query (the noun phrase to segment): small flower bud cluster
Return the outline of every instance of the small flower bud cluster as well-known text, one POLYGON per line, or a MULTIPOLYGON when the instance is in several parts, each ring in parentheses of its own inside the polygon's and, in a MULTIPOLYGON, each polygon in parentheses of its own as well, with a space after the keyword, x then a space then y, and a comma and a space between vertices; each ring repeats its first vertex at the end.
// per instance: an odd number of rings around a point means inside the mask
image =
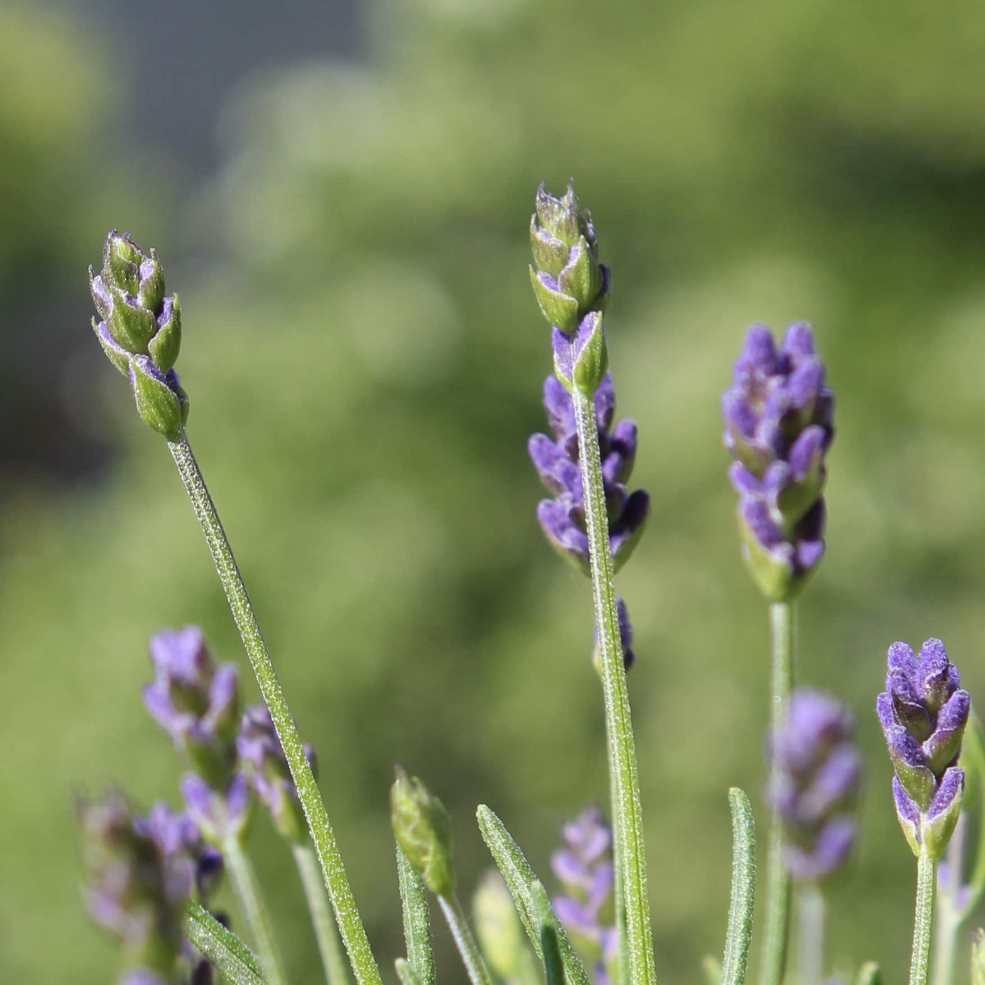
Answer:
POLYGON ((552 339, 557 377, 569 391, 574 386, 590 397, 598 388, 606 372, 607 354, 602 321, 608 294, 609 270, 599 262, 596 232, 589 213, 581 207, 570 182, 563 198, 552 197, 541 184, 536 196, 534 213, 531 219, 530 236, 534 262, 529 269, 532 287, 542 313, 553 329, 552 339))
POLYGON ((564 888, 564 894, 556 897, 552 903, 558 918, 576 943, 594 964, 596 985, 609 985, 611 971, 616 961, 618 949, 618 933, 615 925, 613 891, 614 887, 614 869, 612 861, 612 834, 599 809, 593 807, 585 811, 575 820, 564 825, 562 833, 565 846, 551 857, 552 869, 564 888))
POLYGON ((876 708, 894 768, 893 791, 897 815, 904 834, 915 856, 925 849, 934 860, 942 857, 959 817, 965 780, 964 771, 957 765, 971 704, 969 693, 961 688, 958 669, 950 663, 945 646, 939 639, 929 639, 923 644, 918 657, 906 643, 896 642, 889 648, 886 690, 878 696, 876 708))
POLYGON ((105 241, 102 270, 97 274, 89 270, 91 295, 100 319, 93 319, 93 329, 109 361, 130 380, 138 412, 145 423, 171 440, 177 440, 187 419, 188 401, 173 368, 179 353, 181 338, 181 310, 178 295, 166 295, 163 270, 155 250, 146 252, 127 235, 113 230, 105 241))
POLYGON ((418 873, 430 891, 441 897, 450 897, 454 892, 455 886, 450 825, 447 812, 441 801, 429 791, 417 777, 410 776, 398 766, 395 781, 391 788, 391 822, 395 838, 410 864, 418 873))
POLYGON ((844 864, 855 842, 857 825, 853 812, 861 777, 861 759, 854 741, 854 719, 833 697, 801 688, 792 695, 785 725, 772 736, 773 782, 770 798, 785 827, 785 862, 796 880, 817 882, 831 875, 844 864))
POLYGON ((83 860, 87 877, 86 897, 92 918, 121 941, 128 973, 123 982, 151 982, 174 985, 179 982, 182 947, 181 918, 185 902, 191 897, 194 877, 193 863, 183 851, 168 853, 135 817, 127 800, 117 792, 111 792, 101 800, 82 803, 78 808, 83 838, 83 860))
POLYGON ((771 601, 786 601, 800 589, 823 555, 825 510, 822 492, 826 476, 825 457, 833 438, 833 395, 825 384, 825 368, 816 354, 811 327, 800 322, 790 327, 779 350, 768 327, 753 325, 735 367, 733 386, 722 396, 726 446, 735 460, 729 476, 740 497, 739 518, 744 557, 757 586, 771 601))
MULTIPOLYGON (((276 827, 284 837, 294 842, 302 842, 306 837, 306 822, 284 752, 267 708, 262 704, 248 707, 243 717, 237 743, 237 747, 243 771, 251 788, 270 813, 276 827)), ((304 751, 312 770, 318 775, 314 749, 305 743, 304 751)))

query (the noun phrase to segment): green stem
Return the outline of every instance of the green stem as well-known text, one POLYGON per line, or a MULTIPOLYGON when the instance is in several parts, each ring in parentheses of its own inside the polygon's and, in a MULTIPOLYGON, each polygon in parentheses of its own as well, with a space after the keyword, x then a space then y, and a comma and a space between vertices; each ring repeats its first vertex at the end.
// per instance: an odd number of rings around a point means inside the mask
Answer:
POLYGON ((756 867, 755 848, 755 827, 751 805, 746 794, 740 788, 732 788, 729 792, 733 834, 732 874, 727 934, 722 965, 714 980, 722 985, 744 985, 750 948, 755 897, 756 867))
POLYGON ((936 873, 936 865, 924 848, 918 859, 913 942, 909 981, 909 985, 927 985, 932 932, 936 873))
MULTIPOLYGON (((785 865, 782 820, 775 809, 771 812, 767 859, 765 924, 760 973, 760 985, 781 985, 784 975, 787 957, 790 900, 790 878, 785 865)), ((772 657, 770 723, 771 731, 775 732, 784 725, 794 676, 795 628, 795 612, 792 602, 777 602, 770 605, 772 657)), ((771 787, 775 779, 771 775, 770 781, 771 787)))
POLYGON ((245 650, 250 660, 263 699, 269 711, 284 751, 306 818, 313 843, 351 965, 359 985, 382 985, 382 979, 371 950, 347 877, 343 861, 322 799, 279 680, 267 650, 244 583, 215 507, 185 434, 179 440, 168 445, 204 535, 245 650))
POLYGON ((473 935, 466 916, 457 895, 453 893, 448 896, 439 896, 438 900, 443 913, 466 969, 471 985, 493 985, 493 981, 483 956, 473 935))
POLYGON ((406 857, 400 846, 396 844, 395 849, 407 959, 416 981, 421 985, 435 985, 435 976, 430 919, 429 898, 423 882, 406 857))
POLYGON ((317 859, 309 844, 295 844, 292 849, 303 886, 327 983, 331 985, 348 985, 349 979, 347 964, 339 939, 317 859))
POLYGON ((223 842, 222 851, 226 868, 230 875, 234 890, 241 904, 258 952, 258 957, 269 985, 286 985, 286 978, 271 924, 261 896, 253 868, 238 838, 232 837, 223 842))
POLYGON ((815 884, 808 883, 801 886, 798 893, 798 928, 799 932, 798 951, 799 985, 821 985, 823 978, 826 912, 824 897, 819 887, 815 884))
POLYGON ((620 918, 620 949, 625 969, 624 982, 634 985, 654 985, 656 979, 648 898, 644 829, 635 746, 613 579, 613 571, 594 400, 574 387, 573 394, 589 546, 595 620, 599 637, 614 829, 617 914, 620 918))

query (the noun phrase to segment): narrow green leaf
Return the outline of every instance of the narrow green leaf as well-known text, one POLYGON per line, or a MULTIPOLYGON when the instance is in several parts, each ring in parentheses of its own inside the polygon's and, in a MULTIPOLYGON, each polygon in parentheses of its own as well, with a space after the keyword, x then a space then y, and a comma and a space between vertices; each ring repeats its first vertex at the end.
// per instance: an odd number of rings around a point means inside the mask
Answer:
MULTIPOLYGON (((509 889, 522 924, 539 958, 544 959, 539 922, 534 906, 531 890, 532 885, 540 882, 523 853, 501 821, 487 805, 480 805, 477 810, 477 818, 482 836, 509 889)), ((562 926, 556 922, 556 934, 568 985, 592 985, 581 961, 562 926)))
POLYGON ((189 902, 186 907, 183 929, 188 939, 232 985, 265 985, 256 957, 238 937, 224 927, 207 911, 196 902, 189 902))
POLYGON ((558 934, 558 924, 545 889, 541 883, 535 880, 530 886, 531 902, 540 927, 540 936, 545 972, 546 985, 564 985, 564 969, 559 947, 558 934))
POLYGON ((730 788, 729 795, 733 833, 732 878, 727 932, 721 978, 722 985, 744 985, 752 932, 752 925, 755 897, 756 866, 755 855, 755 825, 751 806, 747 796, 740 788, 730 788))
POLYGON ((403 919, 403 925, 407 951, 407 962, 417 985, 434 985, 436 978, 433 957, 428 894, 420 877, 413 868, 401 848, 396 845, 396 858, 403 919))

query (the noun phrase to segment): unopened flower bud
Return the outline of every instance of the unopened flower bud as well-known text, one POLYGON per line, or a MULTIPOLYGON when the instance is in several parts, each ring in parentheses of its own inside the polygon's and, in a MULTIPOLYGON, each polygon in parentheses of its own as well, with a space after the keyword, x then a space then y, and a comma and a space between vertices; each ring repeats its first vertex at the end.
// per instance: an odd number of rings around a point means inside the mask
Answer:
POLYGON ((398 766, 395 781, 391 788, 391 822, 395 837, 408 860, 430 890, 438 896, 450 896, 455 887, 449 817, 441 801, 430 793, 418 778, 409 776, 398 766))

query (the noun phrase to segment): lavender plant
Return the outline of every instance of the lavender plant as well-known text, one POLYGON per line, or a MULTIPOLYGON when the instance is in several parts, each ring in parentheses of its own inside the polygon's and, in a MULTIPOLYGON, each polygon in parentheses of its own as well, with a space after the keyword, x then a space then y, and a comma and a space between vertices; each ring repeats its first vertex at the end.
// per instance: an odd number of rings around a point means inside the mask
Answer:
MULTIPOLYGON (((160 633, 150 642, 154 679, 144 690, 145 705, 186 761, 181 814, 159 804, 141 818, 119 793, 81 807, 90 910, 122 943, 125 985, 207 985, 217 972, 235 985, 285 985, 287 979, 273 924, 249 858, 248 833, 255 814, 265 814, 295 857, 328 985, 382 984, 317 782, 314 751, 300 738, 229 543, 185 432, 189 403, 175 372, 181 329, 179 299, 167 293, 160 259, 116 231, 107 237, 101 271, 90 275, 97 337, 109 359, 128 379, 140 418, 165 438, 207 544, 264 703, 242 709, 236 667, 215 663, 197 626, 160 633), (257 954, 207 908, 220 873, 228 872, 257 954)), ((649 494, 628 488, 639 443, 636 423, 617 420, 603 320, 611 289, 593 221, 570 185, 560 198, 538 189, 530 228, 532 289, 551 330, 553 369, 542 390, 550 431, 530 438, 529 455, 550 496, 537 506, 538 520, 550 544, 591 581, 595 663, 602 685, 612 824, 594 807, 562 827, 563 846, 550 861, 561 890, 552 898, 503 822, 484 804, 477 809, 478 827, 500 873, 485 877, 472 902, 476 933, 460 898, 447 811, 421 780, 399 769, 389 797, 407 956, 394 961, 401 985, 433 985, 437 980, 429 913, 435 897, 472 984, 654 985, 657 979, 650 915, 643 816, 626 672, 634 661, 632 625, 613 578, 638 544, 649 514, 649 494)), ((724 400, 725 443, 732 456, 743 558, 770 607, 773 646, 766 918, 760 974, 763 985, 780 985, 785 975, 791 878, 800 901, 799 985, 822 985, 825 965, 824 886, 844 864, 858 836, 854 811, 862 768, 851 715, 834 697, 794 688, 794 600, 823 557, 825 458, 833 437, 833 399, 808 326, 796 324, 778 348, 768 328, 752 327, 724 400)), ((959 762, 971 701, 939 640, 929 640, 918 657, 902 643, 890 648, 888 685, 876 704, 894 766, 893 793, 900 824, 919 864, 911 985, 927 984, 936 865, 952 845, 943 872, 934 985, 953 985, 957 931, 985 890, 985 847, 964 882, 962 803, 966 772, 959 762)), ((752 808, 743 791, 729 791, 733 841, 731 894, 723 959, 709 967, 711 985, 746 985, 756 888, 756 848, 752 808)), ((967 744, 971 776, 980 791, 985 773, 984 749, 974 729, 967 744)), ((859 971, 855 985, 877 985, 879 968, 869 961, 859 971)))

